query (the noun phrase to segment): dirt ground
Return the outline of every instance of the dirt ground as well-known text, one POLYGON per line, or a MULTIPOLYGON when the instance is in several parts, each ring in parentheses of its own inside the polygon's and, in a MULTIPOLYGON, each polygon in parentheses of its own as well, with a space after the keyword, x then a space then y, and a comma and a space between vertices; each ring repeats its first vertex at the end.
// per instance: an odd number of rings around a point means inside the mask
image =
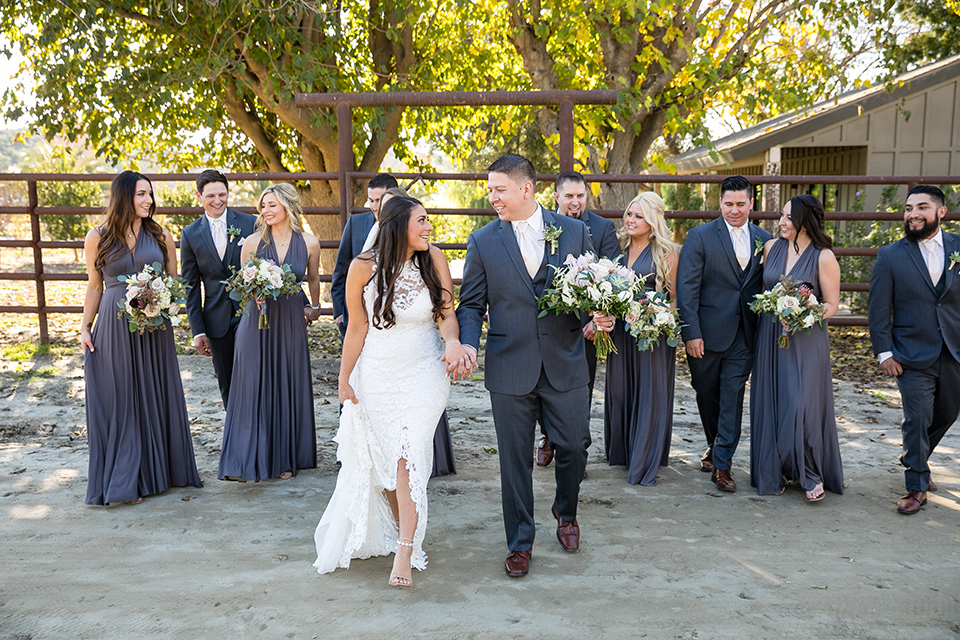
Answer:
POLYGON ((415 574, 412 590, 387 588, 391 557, 356 561, 349 570, 321 576, 314 572, 314 528, 335 484, 336 358, 313 354, 320 466, 287 481, 235 484, 216 480, 223 415, 209 359, 184 354, 180 359, 198 463, 206 487, 171 490, 135 506, 85 507, 87 458, 82 358, 63 350, 34 361, 0 363, 0 640, 64 638, 552 638, 824 638, 929 639, 960 638, 960 427, 949 432, 931 462, 939 490, 917 516, 896 514, 895 501, 904 491, 899 465, 899 394, 891 383, 834 381, 847 491, 810 505, 794 487, 781 497, 757 497, 749 488, 749 430, 745 431, 735 462, 738 493, 721 495, 697 467, 704 443, 688 378, 678 375, 671 459, 654 488, 630 486, 623 470, 603 462, 602 375, 593 401, 591 454, 581 502, 582 551, 574 556, 559 549, 550 512, 553 468, 534 470, 539 530, 530 574, 522 579, 507 579, 501 566, 506 553, 500 510, 496 445, 488 398, 481 380, 455 384, 448 406, 459 474, 431 480, 427 571, 415 574))

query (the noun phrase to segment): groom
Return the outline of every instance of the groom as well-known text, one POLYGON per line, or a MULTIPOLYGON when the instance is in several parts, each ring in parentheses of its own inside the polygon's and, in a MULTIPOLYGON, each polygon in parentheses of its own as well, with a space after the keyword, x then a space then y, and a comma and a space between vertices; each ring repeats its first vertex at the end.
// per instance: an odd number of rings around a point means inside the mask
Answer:
MULTIPOLYGON (((569 254, 576 256, 593 249, 585 224, 543 209, 534 198, 536 175, 532 162, 518 155, 505 155, 488 167, 488 198, 499 218, 469 235, 458 313, 461 340, 475 360, 484 314, 489 314, 485 364, 485 385, 490 395, 499 451, 503 515, 509 554, 504 565, 507 576, 520 577, 528 572, 535 532, 532 476, 535 427, 541 412, 548 418, 548 436, 556 450, 556 492, 551 511, 558 523, 557 537, 564 550, 575 553, 579 548, 578 497, 590 442, 588 376, 579 316, 548 314, 538 318, 537 298, 550 284, 555 270, 569 254), (555 242, 545 243, 544 230, 547 226, 561 231, 555 242)), ((597 315, 598 329, 611 331, 614 319, 597 315)))

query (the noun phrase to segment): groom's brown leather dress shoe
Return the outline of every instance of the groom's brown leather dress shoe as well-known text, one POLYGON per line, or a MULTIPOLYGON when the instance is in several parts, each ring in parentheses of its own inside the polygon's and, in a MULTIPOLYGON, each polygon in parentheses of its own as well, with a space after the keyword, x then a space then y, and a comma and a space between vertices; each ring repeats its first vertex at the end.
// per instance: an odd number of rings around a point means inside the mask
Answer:
POLYGON ((703 472, 711 472, 714 470, 712 450, 712 447, 708 447, 701 457, 700 466, 700 470, 703 472))
POLYGON ((932 479, 931 477, 928 482, 928 491, 931 492, 935 492, 938 490, 936 485, 932 479))
POLYGON ((579 527, 576 518, 572 524, 560 517, 555 505, 552 505, 552 513, 558 522, 557 533, 557 537, 560 544, 564 551, 574 553, 579 550, 579 535, 580 537, 579 527))
POLYGON ((528 550, 524 551, 511 551, 508 555, 505 562, 505 568, 506 574, 510 577, 520 577, 524 576, 528 573, 531 556, 531 552, 528 550))
POLYGON ((544 467, 548 466, 554 457, 554 448, 546 436, 543 436, 537 448, 536 462, 537 466, 544 467))
POLYGON ((899 513, 910 515, 916 514, 927 501, 925 492, 910 490, 907 494, 900 499, 897 504, 897 509, 899 513))
POLYGON ((718 489, 725 492, 735 492, 736 488, 736 484, 732 477, 730 471, 721 469, 714 469, 711 476, 711 480, 715 483, 718 489))

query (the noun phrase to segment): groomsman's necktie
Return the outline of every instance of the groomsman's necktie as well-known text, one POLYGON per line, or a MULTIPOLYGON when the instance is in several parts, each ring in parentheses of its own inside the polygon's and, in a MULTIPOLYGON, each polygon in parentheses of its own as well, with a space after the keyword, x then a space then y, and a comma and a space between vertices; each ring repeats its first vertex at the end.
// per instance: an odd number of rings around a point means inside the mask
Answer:
POLYGON ((222 219, 210 220, 211 231, 213 239, 218 252, 219 258, 222 260, 225 254, 227 244, 227 240, 225 232, 223 228, 224 222, 222 219))
POLYGON ((528 272, 531 278, 535 277, 540 267, 542 260, 542 252, 538 251, 536 243, 533 238, 534 231, 529 223, 526 220, 516 223, 516 234, 521 254, 528 272))
POLYGON ((936 286, 939 282, 942 275, 943 266, 943 262, 940 256, 940 247, 934 238, 922 240, 921 243, 927 254, 927 266, 929 275, 933 284, 936 286))
POLYGON ((746 234, 746 230, 742 227, 738 228, 734 228, 733 232, 736 238, 735 247, 735 251, 737 259, 740 265, 741 269, 745 269, 750 259, 750 257, 745 238, 746 234))

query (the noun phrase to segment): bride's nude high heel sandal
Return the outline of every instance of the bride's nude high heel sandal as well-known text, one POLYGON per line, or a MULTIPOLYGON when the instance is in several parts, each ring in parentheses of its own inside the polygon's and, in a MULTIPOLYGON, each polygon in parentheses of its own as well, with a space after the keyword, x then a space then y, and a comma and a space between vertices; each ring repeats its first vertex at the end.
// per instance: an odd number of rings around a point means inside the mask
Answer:
MULTIPOLYGON (((412 587, 412 578, 399 575, 395 573, 392 573, 388 582, 389 586, 409 588, 412 587)), ((412 540, 398 539, 398 546, 408 547, 412 550, 414 545, 412 540)))

